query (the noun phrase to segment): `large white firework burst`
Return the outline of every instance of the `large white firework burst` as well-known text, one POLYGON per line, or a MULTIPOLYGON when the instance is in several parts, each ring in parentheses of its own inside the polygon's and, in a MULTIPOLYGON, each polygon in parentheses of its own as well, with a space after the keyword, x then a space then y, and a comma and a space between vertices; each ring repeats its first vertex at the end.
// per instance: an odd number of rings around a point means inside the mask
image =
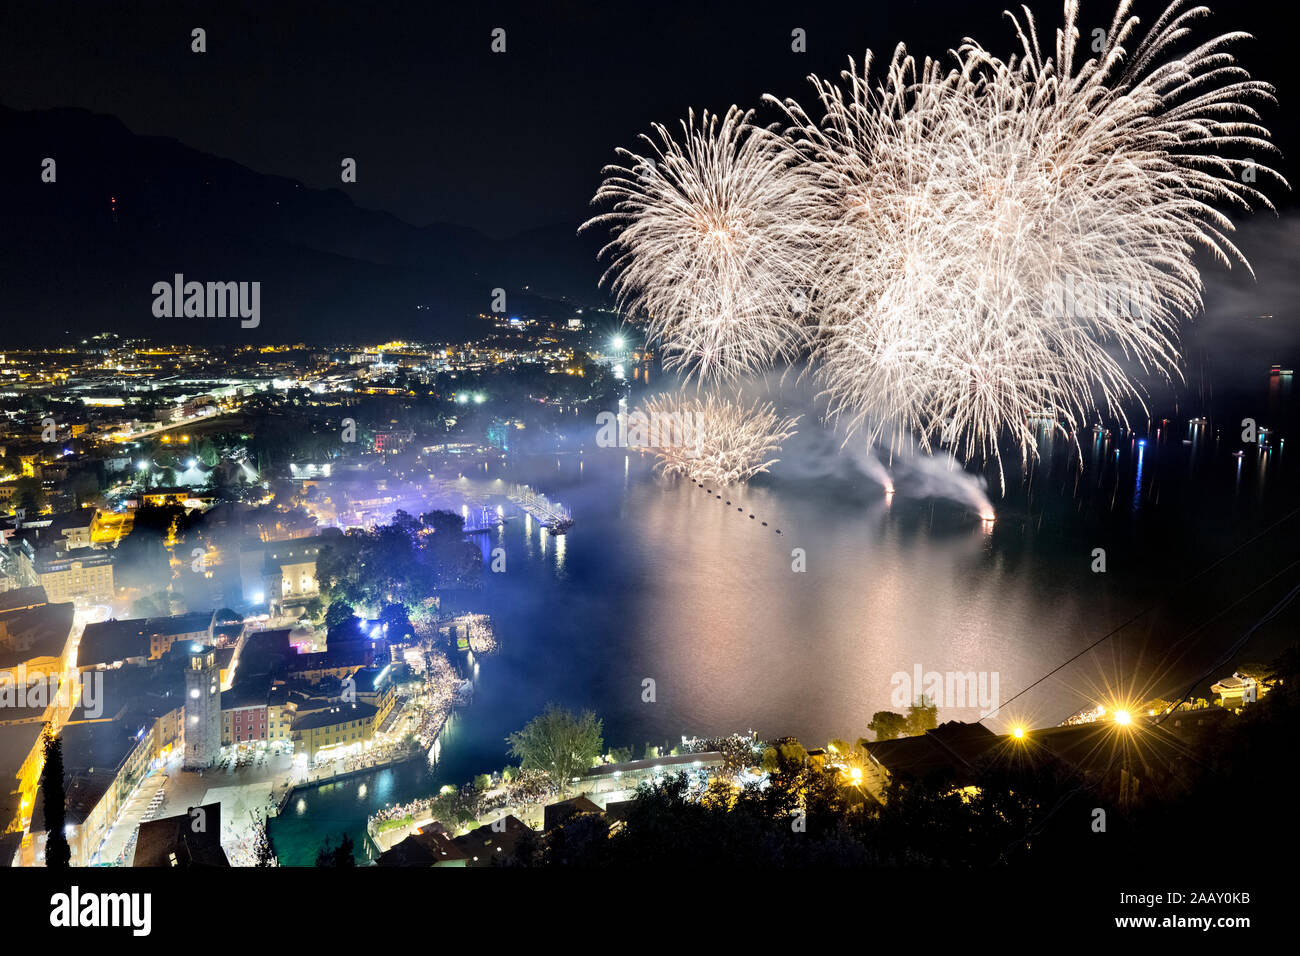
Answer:
MULTIPOLYGON (((666 475, 682 475, 692 480, 723 486, 745 482, 776 464, 782 444, 794 435, 798 417, 782 417, 771 404, 758 401, 746 406, 741 396, 735 401, 708 392, 692 397, 683 397, 678 394, 664 394, 647 399, 633 415, 638 415, 647 436, 640 442, 654 451, 660 471, 666 475)), ((633 442, 629 425, 629 445, 633 442)))
POLYGON ((871 78, 871 57, 843 74, 843 86, 811 77, 824 115, 814 122, 794 100, 781 103, 793 122, 790 132, 826 191, 823 270, 818 277, 821 337, 814 359, 834 418, 893 445, 915 434, 923 447, 949 443, 962 457, 999 456, 998 436, 1009 432, 1025 457, 1036 453, 1031 417, 1045 413, 1073 424, 1100 410, 1123 417, 1123 402, 1141 397, 1133 371, 1176 374, 1178 322, 1201 311, 1202 284, 1192 257, 1203 248, 1225 263, 1244 260, 1226 236, 1233 226, 1220 208, 1270 204, 1252 183, 1277 174, 1252 159, 1273 151, 1253 105, 1273 99, 1271 87, 1252 80, 1224 49, 1243 34, 1223 34, 1175 55, 1205 8, 1173 3, 1139 39, 1128 1, 1118 5, 1101 53, 1080 63, 1077 3, 1070 1, 1052 53, 1044 54, 1031 14, 1013 18, 1022 53, 1002 61, 969 39, 957 52, 957 68, 945 71, 934 61, 915 62, 900 45, 879 82, 871 78))
POLYGON ((624 310, 649 316, 649 338, 662 346, 667 367, 704 381, 730 381, 800 353, 804 346, 810 270, 815 256, 821 197, 814 170, 804 165, 785 137, 750 123, 752 113, 733 107, 723 116, 690 113, 678 142, 663 125, 654 125, 655 136, 642 136, 646 154, 617 150, 625 164, 605 167, 603 181, 593 201, 613 208, 583 224, 583 229, 600 224, 612 227, 614 237, 601 253, 612 260, 606 275, 624 310))

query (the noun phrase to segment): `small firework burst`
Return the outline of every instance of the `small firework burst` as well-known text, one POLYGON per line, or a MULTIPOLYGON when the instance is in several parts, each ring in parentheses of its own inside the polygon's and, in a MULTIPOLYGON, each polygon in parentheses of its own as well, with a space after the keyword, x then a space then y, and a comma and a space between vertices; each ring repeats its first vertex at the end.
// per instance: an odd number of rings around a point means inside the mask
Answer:
POLYGON ((657 456, 657 465, 664 475, 681 475, 694 481, 725 486, 744 482, 774 465, 783 443, 793 436, 798 417, 780 417, 772 404, 755 401, 751 406, 708 393, 700 397, 686 398, 675 395, 662 395, 646 400, 640 410, 652 427, 647 444, 657 456))
POLYGON ((730 381, 800 353, 805 344, 809 278, 815 253, 815 214, 820 198, 815 171, 801 164, 790 143, 774 131, 749 124, 751 115, 733 107, 723 116, 691 113, 683 124, 680 144, 662 125, 655 125, 655 137, 642 137, 649 155, 618 150, 626 165, 608 165, 594 202, 612 204, 612 210, 590 220, 582 228, 603 224, 612 227, 615 236, 602 252, 613 260, 606 275, 625 310, 649 316, 649 336, 663 346, 665 366, 704 381, 730 381))

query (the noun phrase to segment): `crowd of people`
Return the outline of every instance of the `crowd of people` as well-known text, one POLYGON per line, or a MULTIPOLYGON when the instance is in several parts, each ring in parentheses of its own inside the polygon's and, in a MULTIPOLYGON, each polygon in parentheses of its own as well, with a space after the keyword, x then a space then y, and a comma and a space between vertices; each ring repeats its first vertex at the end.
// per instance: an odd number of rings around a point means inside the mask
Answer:
POLYGON ((410 748, 404 740, 389 740, 377 744, 363 751, 347 754, 341 757, 332 757, 327 754, 316 763, 308 774, 308 780, 315 781, 324 778, 382 766, 402 760, 410 756, 410 748))
POLYGON ((231 867, 251 867, 256 865, 257 856, 256 851, 256 828, 264 824, 259 824, 236 835, 231 835, 221 841, 231 867))
POLYGON ((416 733, 420 743, 426 750, 437 740, 456 703, 456 692, 461 682, 450 661, 441 651, 426 648, 423 671, 424 685, 416 700, 416 705, 419 710, 418 724, 416 733))
POLYGON ((764 747, 754 731, 750 730, 746 733, 735 733, 722 737, 682 737, 682 749, 684 753, 696 753, 719 752, 723 754, 723 773, 734 776, 747 768, 758 764, 764 747))
POLYGON ((372 827, 381 823, 397 820, 403 820, 408 818, 419 819, 428 814, 434 798, 430 797, 414 800, 406 803, 390 805, 383 808, 371 815, 369 822, 372 827))
POLYGON ((469 820, 500 816, 499 811, 507 809, 519 815, 529 808, 541 807, 553 800, 558 792, 544 771, 508 768, 482 782, 487 786, 470 784, 460 788, 450 788, 444 793, 382 808, 368 819, 371 830, 386 822, 410 819, 419 820, 431 817, 448 829, 453 831, 468 825, 469 820))
POLYGON ((466 623, 469 648, 476 655, 482 656, 493 652, 496 648, 496 641, 489 617, 485 615, 479 614, 477 615, 469 615, 466 623))

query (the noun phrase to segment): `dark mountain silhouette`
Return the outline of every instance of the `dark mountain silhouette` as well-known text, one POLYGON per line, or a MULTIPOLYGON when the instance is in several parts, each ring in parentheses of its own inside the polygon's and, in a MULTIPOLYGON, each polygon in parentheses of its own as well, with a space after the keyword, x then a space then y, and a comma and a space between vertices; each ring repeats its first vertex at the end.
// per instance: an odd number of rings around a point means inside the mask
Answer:
POLYGON ((287 178, 257 173, 234 162, 198 152, 171 139, 136 135, 114 118, 75 109, 20 112, 0 106, 0 339, 0 345, 59 344, 100 330, 189 342, 348 342, 400 337, 435 340, 463 339, 473 327, 468 316, 489 310, 493 288, 506 288, 508 311, 553 314, 606 301, 597 287, 599 236, 576 236, 577 222, 533 231, 497 241, 469 228, 440 224, 416 227, 387 213, 357 208, 343 190, 315 190, 287 178), (196 281, 261 281, 261 325, 242 330, 237 319, 161 319, 153 317, 153 284, 179 274, 196 281), (41 182, 43 158, 56 160, 56 183, 41 182))

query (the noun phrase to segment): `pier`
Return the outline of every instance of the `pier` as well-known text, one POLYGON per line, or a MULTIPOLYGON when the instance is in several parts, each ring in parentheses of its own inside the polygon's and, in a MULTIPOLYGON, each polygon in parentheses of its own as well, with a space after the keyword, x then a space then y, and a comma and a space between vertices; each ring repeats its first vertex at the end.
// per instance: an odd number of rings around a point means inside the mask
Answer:
POLYGON ((509 500, 528 514, 551 533, 556 535, 563 534, 573 527, 574 521, 569 511, 560 504, 552 502, 526 485, 515 485, 508 496, 509 500))

